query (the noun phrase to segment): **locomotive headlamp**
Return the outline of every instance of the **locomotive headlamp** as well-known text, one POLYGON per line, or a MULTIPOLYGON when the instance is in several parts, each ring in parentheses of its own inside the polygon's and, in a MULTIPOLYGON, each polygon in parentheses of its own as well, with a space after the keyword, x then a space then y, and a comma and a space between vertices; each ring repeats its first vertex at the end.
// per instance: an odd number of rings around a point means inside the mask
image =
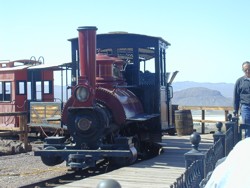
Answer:
POLYGON ((83 102, 87 100, 89 96, 89 89, 85 87, 81 86, 77 88, 75 94, 76 98, 80 101, 83 102))

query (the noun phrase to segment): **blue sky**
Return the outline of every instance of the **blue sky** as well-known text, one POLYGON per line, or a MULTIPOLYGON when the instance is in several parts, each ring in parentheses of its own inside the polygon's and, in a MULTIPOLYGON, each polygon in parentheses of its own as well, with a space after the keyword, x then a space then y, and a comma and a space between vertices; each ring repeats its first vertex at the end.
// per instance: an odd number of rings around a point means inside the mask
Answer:
POLYGON ((234 83, 238 77, 242 76, 241 65, 244 61, 250 60, 250 1, 246 0, 156 0, 132 0, 120 1, 112 0, 100 1, 94 0, 90 1, 84 0, 0 0, 0 60, 12 60, 43 56, 45 60, 45 64, 57 64, 69 62, 71 57, 70 50, 70 43, 66 40, 78 36, 77 29, 80 26, 95 26, 98 28, 97 33, 104 33, 114 31, 123 31, 161 37, 172 44, 167 51, 167 72, 179 71, 175 81, 188 81, 220 83, 218 82, 234 83))

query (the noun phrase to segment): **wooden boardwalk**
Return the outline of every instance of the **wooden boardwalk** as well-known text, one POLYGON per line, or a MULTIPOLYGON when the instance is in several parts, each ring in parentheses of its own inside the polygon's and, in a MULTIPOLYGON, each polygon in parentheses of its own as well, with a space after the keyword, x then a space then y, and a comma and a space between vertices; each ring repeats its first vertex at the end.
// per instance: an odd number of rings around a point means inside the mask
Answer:
MULTIPOLYGON (((128 167, 124 167, 105 174, 95 176, 77 181, 66 185, 58 186, 60 188, 96 188, 98 184, 101 180, 109 179, 113 179, 119 182, 122 188, 136 188, 140 187, 145 188, 167 188, 176 181, 176 180, 185 170, 185 165, 184 154, 192 148, 189 140, 190 136, 169 136, 167 135, 163 137, 162 145, 164 150, 162 154, 153 159, 148 160, 132 165, 128 167)), ((199 147, 200 151, 207 150, 213 143, 213 138, 212 134, 202 134, 201 137, 201 142, 199 147)))

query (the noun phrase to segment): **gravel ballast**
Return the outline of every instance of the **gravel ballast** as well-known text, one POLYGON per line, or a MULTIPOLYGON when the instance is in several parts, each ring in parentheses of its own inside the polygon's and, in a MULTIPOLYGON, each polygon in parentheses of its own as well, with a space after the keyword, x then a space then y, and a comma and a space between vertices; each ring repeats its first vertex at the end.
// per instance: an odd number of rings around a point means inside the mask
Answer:
POLYGON ((37 145, 33 145, 32 148, 34 148, 30 152, 11 155, 6 155, 0 156, 0 188, 16 188, 43 180, 62 175, 66 173, 67 173, 68 169, 65 162, 59 165, 51 167, 52 166, 46 166, 46 165, 42 163, 41 158, 37 156, 34 156, 34 150, 40 148, 35 146, 37 145))

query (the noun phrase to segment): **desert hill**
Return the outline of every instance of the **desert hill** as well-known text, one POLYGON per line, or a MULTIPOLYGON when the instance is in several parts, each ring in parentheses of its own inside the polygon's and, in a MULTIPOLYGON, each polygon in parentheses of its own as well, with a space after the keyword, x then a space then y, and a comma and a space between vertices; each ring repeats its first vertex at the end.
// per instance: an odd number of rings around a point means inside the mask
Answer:
MULTIPOLYGON (((173 104, 183 105, 202 106, 232 106, 233 91, 234 85, 235 84, 227 83, 203 83, 186 81, 184 82, 173 82, 172 84, 174 92, 174 96, 172 100, 173 104)), ((62 92, 61 93, 61 88, 60 86, 56 86, 54 87, 55 93, 55 97, 57 98, 61 98, 62 92)), ((64 92, 63 97, 65 102, 65 98, 66 94, 64 92)), ((65 85, 64 88, 65 90, 65 85)))
POLYGON ((185 106, 232 106, 232 98, 229 98, 222 95, 220 91, 210 89, 203 87, 194 87, 186 89, 174 92, 174 96, 171 103, 185 106))
POLYGON ((233 93, 234 85, 233 83, 213 83, 199 82, 185 81, 183 82, 173 82, 172 84, 174 91, 179 91, 190 88, 201 87, 207 88, 212 90, 216 90, 220 92, 223 96, 231 98, 233 97, 233 93))

